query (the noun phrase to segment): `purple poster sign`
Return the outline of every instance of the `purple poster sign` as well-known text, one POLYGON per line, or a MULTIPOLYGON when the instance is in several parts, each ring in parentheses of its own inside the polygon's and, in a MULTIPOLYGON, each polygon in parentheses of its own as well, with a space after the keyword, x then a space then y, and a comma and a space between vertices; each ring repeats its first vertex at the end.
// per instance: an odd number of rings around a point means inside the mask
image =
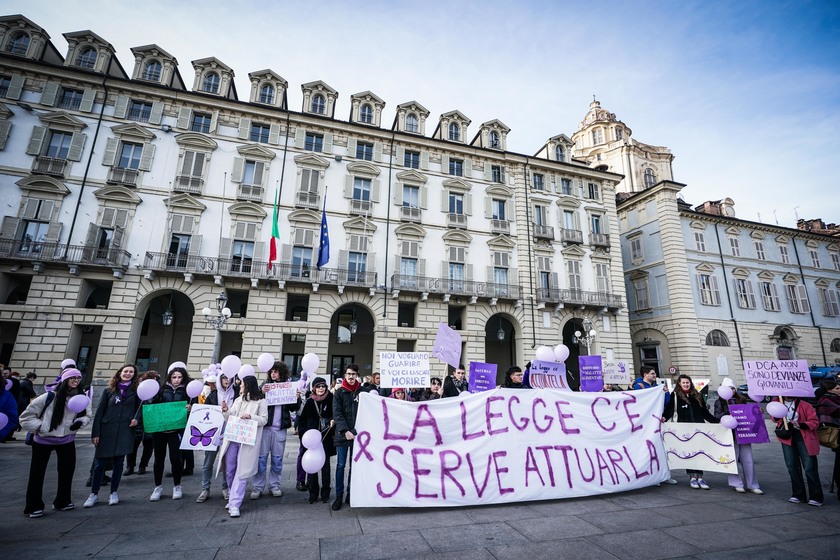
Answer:
POLYGON ((814 391, 811 380, 807 360, 757 360, 757 361, 743 361, 749 394, 756 395, 814 397, 814 391))
POLYGON ((439 323, 434 345, 433 356, 455 368, 459 366, 461 354, 461 337, 459 333, 443 323, 439 323))
POLYGON ((579 356, 580 380, 580 390, 583 392, 599 392, 603 390, 603 375, 602 360, 601 356, 579 356))
POLYGON ((770 441, 761 409, 759 403, 750 403, 748 404, 739 405, 733 404, 729 405, 730 413, 738 422, 735 432, 735 441, 740 444, 767 443, 770 441))
POLYGON ((468 377, 469 391, 473 393, 491 390, 496 387, 497 364, 474 362, 470 362, 469 367, 469 379, 468 377))

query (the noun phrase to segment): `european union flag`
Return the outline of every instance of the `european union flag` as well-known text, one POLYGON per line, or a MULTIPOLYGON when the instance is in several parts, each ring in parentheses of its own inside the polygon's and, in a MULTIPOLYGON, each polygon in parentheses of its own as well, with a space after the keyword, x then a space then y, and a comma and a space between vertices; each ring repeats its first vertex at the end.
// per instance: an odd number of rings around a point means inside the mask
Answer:
POLYGON ((320 233, 320 242, 318 255, 317 266, 319 269, 324 266, 329 262, 330 254, 330 245, 328 227, 325 209, 323 209, 322 212, 321 228, 320 233))

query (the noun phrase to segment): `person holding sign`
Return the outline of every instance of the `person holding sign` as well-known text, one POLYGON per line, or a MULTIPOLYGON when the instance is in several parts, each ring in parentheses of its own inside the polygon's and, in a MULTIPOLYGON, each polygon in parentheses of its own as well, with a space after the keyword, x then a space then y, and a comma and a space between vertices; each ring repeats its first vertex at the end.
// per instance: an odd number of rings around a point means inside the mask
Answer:
MULTIPOLYGON (((173 500, 182 499, 182 494, 181 480, 183 472, 183 460, 180 449, 180 440, 183 429, 177 429, 153 433, 154 464, 153 468, 155 487, 150 497, 150 501, 159 501, 163 492, 162 486, 164 466, 168 448, 169 460, 173 477, 173 500)), ((184 402, 184 406, 189 409, 189 398, 186 392, 186 386, 191 380, 185 368, 173 363, 170 368, 164 385, 154 400, 154 404, 177 402, 184 402)))
MULTIPOLYGON (((819 400, 815 409, 821 424, 840 427, 840 383, 832 379, 827 379, 820 382, 820 387, 823 391, 823 395, 819 400)), ((838 453, 838 448, 834 448, 835 457, 832 476, 833 483, 837 490, 838 499, 840 499, 840 453, 838 453)))
MULTIPOLYGON (((733 437, 736 461, 740 463, 743 477, 739 474, 728 474, 728 485, 734 488, 736 492, 741 493, 749 492, 760 495, 765 493, 760 489, 757 479, 753 457, 751 443, 739 444, 737 438, 733 437)), ((745 396, 738 392, 732 380, 726 377, 721 384, 731 388, 733 397, 727 401, 721 397, 716 400, 714 406, 714 415, 719 421, 723 416, 730 415, 729 403, 741 405, 749 403, 745 396)))
POLYGON ((93 507, 98 501, 98 495, 107 462, 113 460, 113 468, 108 505, 115 505, 119 503, 118 490, 122 474, 122 468, 126 456, 132 452, 135 438, 135 429, 138 424, 137 418, 141 403, 136 392, 138 381, 136 367, 132 364, 127 364, 117 371, 102 394, 92 424, 91 440, 96 449, 91 492, 84 504, 85 508, 93 507))
MULTIPOLYGON (((344 501, 344 476, 348 455, 352 455, 352 447, 356 434, 355 425, 358 408, 358 393, 361 385, 358 380, 359 366, 355 364, 349 364, 345 371, 341 386, 336 389, 333 404, 333 417, 335 421, 335 434, 334 441, 337 452, 336 481, 335 485, 336 493, 336 499, 331 506, 332 510, 340 510, 344 501)), ((348 487, 352 474, 352 464, 351 471, 348 475, 348 487)), ((346 500, 350 504, 350 495, 348 491, 346 500)))
POLYGON ((817 430, 819 422, 813 407, 802 399, 791 397, 784 397, 783 405, 788 409, 784 418, 774 419, 777 424, 776 436, 781 444, 785 462, 791 481, 792 490, 791 503, 801 503, 806 501, 810 505, 818 507, 823 505, 823 492, 819 476, 817 458, 820 448, 817 430), (806 496, 806 487, 802 472, 804 468, 810 500, 806 496), (783 433, 786 424, 788 433, 783 433))
MULTIPOLYGON (((292 424, 291 413, 298 409, 300 401, 298 394, 298 400, 290 404, 267 405, 268 423, 262 433, 262 438, 260 442, 258 469, 251 482, 252 488, 250 499, 254 500, 259 498, 265 487, 267 466, 270 457, 271 464, 270 468, 269 485, 272 496, 281 498, 282 492, 280 487, 287 433, 292 424)), ((286 363, 277 360, 268 372, 266 381, 261 387, 262 394, 267 394, 270 389, 270 384, 287 382, 291 379, 290 371, 286 363)))
POLYGON ((226 403, 222 403, 222 411, 227 421, 232 416, 245 420, 254 420, 257 424, 255 444, 250 445, 233 442, 226 438, 219 453, 217 468, 217 474, 223 464, 229 489, 229 499, 227 507, 230 517, 240 517, 240 509, 245 493, 248 479, 257 473, 259 458, 259 445, 264 427, 268 421, 268 408, 264 395, 258 385, 256 378, 252 375, 248 375, 241 379, 240 395, 229 408, 226 403))
MULTIPOLYGON (((223 403, 228 403, 232 404, 235 399, 233 384, 230 378, 226 376, 223 372, 219 372, 216 383, 214 388, 207 397, 204 404, 215 406, 219 406, 223 403)), ((202 489, 196 500, 197 503, 203 503, 209 498, 213 468, 218 452, 218 449, 211 451, 204 450, 204 458, 202 468, 202 489)), ((224 499, 228 499, 228 487, 226 478, 223 476, 222 485, 222 494, 224 499)))
POLYGON ((319 488, 318 473, 308 474, 307 483, 309 494, 309 503, 314 504, 320 498, 323 503, 329 503, 331 489, 330 484, 330 457, 336 455, 336 449, 334 443, 334 432, 335 422, 333 418, 333 395, 328 391, 325 379, 321 377, 315 377, 312 383, 312 391, 302 408, 299 419, 299 433, 304 434, 311 429, 318 429, 321 433, 326 459, 321 470, 321 484, 319 488))
MULTIPOLYGON (((667 404, 663 416, 663 421, 671 419, 676 413, 677 421, 682 422, 701 423, 705 422, 714 423, 720 423, 709 411, 702 396, 696 389, 690 376, 681 373, 677 380, 678 384, 674 391, 671 399, 667 404)), ((708 490, 710 488, 703 478, 703 471, 687 469, 687 473, 691 478, 690 484, 691 488, 708 490)))

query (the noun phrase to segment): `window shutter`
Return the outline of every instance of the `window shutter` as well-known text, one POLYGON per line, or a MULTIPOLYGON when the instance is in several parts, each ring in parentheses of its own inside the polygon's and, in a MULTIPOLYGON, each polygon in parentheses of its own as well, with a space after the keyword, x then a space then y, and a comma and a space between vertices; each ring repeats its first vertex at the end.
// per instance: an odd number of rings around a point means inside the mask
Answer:
POLYGON ((98 237, 99 226, 92 222, 89 225, 88 230, 86 235, 85 246, 87 247, 91 247, 95 246, 97 235, 98 237))
POLYGON ((213 111, 211 118, 210 129, 209 127, 209 132, 212 133, 216 132, 217 127, 218 117, 219 111, 213 111))
POLYGON ((442 190, 441 193, 441 211, 444 212, 448 212, 449 210, 449 202, 448 198, 450 193, 446 190, 442 190))
POLYGON ((339 250, 339 255, 338 268, 344 270, 348 269, 348 250, 339 250))
POLYGON ((371 193, 370 197, 372 202, 379 202, 380 183, 380 179, 373 179, 371 186, 371 193))
POLYGON ((374 142, 373 155, 373 159, 377 162, 381 162, 383 156, 382 143, 377 141, 378 142, 374 142))
POLYGON ((404 166, 405 162, 405 149, 401 146, 397 146, 396 149, 395 162, 397 165, 404 166))
POLYGON ((233 170, 231 176, 231 181, 235 183, 240 183, 243 181, 244 167, 244 159, 239 157, 235 157, 234 160, 233 170))
POLYGON ((350 199, 353 197, 354 176, 348 174, 345 176, 344 197, 350 199))
POLYGON ((171 218, 171 225, 170 225, 172 233, 178 233, 182 231, 182 224, 184 216, 177 214, 173 214, 171 218))
POLYGON ((417 276, 421 277, 425 277, 426 273, 426 260, 424 259, 418 259, 417 262, 417 276))
POLYGON ((516 268, 511 268, 509 269, 508 280, 508 285, 516 285, 519 283, 518 274, 518 269, 516 268))
POLYGON ((111 247, 118 248, 122 246, 122 242, 124 235, 124 228, 119 226, 115 226, 111 243, 111 247))
POLYGON ((51 222, 48 227, 48 230, 45 236, 45 242, 49 242, 56 243, 59 241, 61 231, 63 224, 60 222, 51 222))
POLYGON ((152 108, 150 114, 149 120, 149 124, 158 125, 161 123, 163 110, 163 103, 159 102, 152 102, 152 108))
POLYGON ((45 127, 37 126, 33 127, 33 131, 27 148, 26 153, 30 155, 40 155, 43 143, 48 129, 45 127))
POLYGON ((6 94, 6 98, 13 100, 19 100, 25 83, 25 77, 17 75, 12 75, 9 86, 6 94))
POLYGON ((147 143, 143 146, 139 165, 138 169, 145 171, 150 171, 152 162, 155 152, 156 147, 153 144, 147 143))
POLYGON ((67 157, 68 161, 79 161, 81 160, 83 148, 86 140, 86 135, 82 133, 73 133, 67 157))
POLYGON ((262 261, 264 253, 265 243, 263 242, 257 242, 254 244, 253 261, 262 261))
POLYGON ((220 244, 220 253, 219 257, 222 259, 230 259, 232 251, 232 239, 228 238, 222 238, 220 244))
POLYGON ((485 162, 484 167, 484 180, 490 182, 492 178, 492 172, 491 165, 489 162, 485 162))
POLYGON ((394 204, 398 206, 402 206, 403 202, 403 192, 404 184, 400 183, 397 183, 396 186, 397 187, 394 192, 394 204))
POLYGON ((0 238, 16 239, 18 228, 21 222, 21 219, 13 216, 3 216, 2 227, 0 227, 0 238))
POLYGON ((83 96, 80 105, 80 111, 85 112, 91 112, 92 110, 96 95, 96 91, 92 89, 84 89, 83 96))
POLYGON ((449 161, 450 159, 448 154, 442 154, 441 159, 441 173, 444 174, 449 174, 449 161))
POLYGON ((420 155, 420 168, 424 170, 428 170, 429 166, 429 152, 426 150, 421 150, 420 155))
POLYGON ((299 149, 303 149, 305 144, 305 137, 306 133, 303 128, 298 127, 295 131, 295 147, 299 149))
POLYGON ((472 160, 468 158, 467 157, 464 161, 464 176, 467 178, 471 178, 472 174, 472 160))
POLYGON ((49 81, 44 84, 40 102, 42 105, 53 106, 55 105, 57 96, 58 95, 59 85, 57 82, 49 82, 49 81))
POLYGON ((465 194, 464 197, 463 208, 464 206, 464 214, 470 216, 468 215, 472 215, 472 194, 465 194))
POLYGON ((275 145, 279 144, 280 126, 279 124, 271 124, 269 131, 269 143, 275 145))
POLYGON ((116 161, 116 153, 119 142, 116 138, 106 138, 106 146, 104 152, 102 164, 106 166, 113 166, 116 161))
POLYGON ((49 200, 42 200, 39 211, 36 219, 47 222, 52 221, 53 217, 54 210, 56 206, 55 201, 49 200))
POLYGON ((116 213, 116 209, 107 207, 104 207, 100 223, 101 226, 107 228, 114 228, 114 221, 116 213))
POLYGON ((114 117, 117 118, 123 119, 126 117, 128 108, 129 100, 129 96, 121 95, 117 97, 115 102, 114 117))
POLYGON ((256 237, 257 224, 252 222, 250 223, 246 223, 245 234, 247 240, 255 241, 256 237))
POLYGON ((710 276, 710 285, 712 292, 712 303, 715 305, 721 305, 720 295, 720 291, 719 293, 717 278, 714 276, 710 276))
POLYGON ((263 178, 265 166, 265 162, 255 162, 254 178, 253 180, 255 185, 263 186, 263 178))
POLYGON ((473 279, 473 265, 471 264, 466 264, 465 269, 465 280, 468 281, 472 281, 473 279))
POLYGON ((23 210, 20 216, 25 219, 36 219, 37 217, 39 199, 31 198, 24 199, 23 210))
POLYGON ((440 274, 441 278, 448 279, 449 277, 449 263, 445 261, 441 263, 441 270, 440 274))
POLYGON ((115 227, 126 228, 127 226, 128 211, 124 209, 119 209, 116 213, 115 222, 114 220, 115 227))
POLYGON ((323 145, 323 152, 327 154, 332 153, 333 145, 333 134, 329 132, 324 134, 323 145))
POLYGON ((366 271, 370 272, 375 270, 375 260, 376 254, 373 252, 369 253, 367 253, 366 264, 366 271))
POLYGON ((202 239, 202 235, 195 235, 191 236, 188 251, 189 256, 196 256, 200 254, 202 239))
POLYGON ((12 123, 8 120, 0 121, 0 150, 4 150, 9 136, 12 123))
POLYGON ((420 191, 420 206, 423 210, 428 208, 428 204, 427 200, 428 196, 428 188, 424 186, 419 189, 420 191))
POLYGON ((289 264, 292 258, 292 245, 286 244, 281 245, 280 258, 280 263, 289 264))
POLYGON ((347 153, 348 157, 356 158, 357 142, 356 138, 350 137, 352 138, 348 138, 347 153))
POLYGON ((176 125, 178 129, 189 129, 192 111, 186 107, 180 108, 176 125))
POLYGON ((251 119, 247 118, 240 118, 240 121, 238 133, 238 138, 244 140, 248 140, 249 136, 251 124, 251 119))
POLYGON ((233 235, 234 239, 238 239, 242 240, 247 239, 246 231, 248 223, 243 222, 236 222, 234 228, 234 233, 233 235))

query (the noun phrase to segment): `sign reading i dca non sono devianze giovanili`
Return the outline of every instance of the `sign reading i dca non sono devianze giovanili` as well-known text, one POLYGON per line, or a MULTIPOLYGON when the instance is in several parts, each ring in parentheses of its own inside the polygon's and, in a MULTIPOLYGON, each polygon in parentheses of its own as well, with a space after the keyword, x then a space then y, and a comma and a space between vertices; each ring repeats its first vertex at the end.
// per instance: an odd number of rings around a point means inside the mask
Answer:
POLYGON ((430 386, 429 352, 380 352, 380 359, 381 388, 426 388, 430 386))
POLYGON ((803 360, 759 360, 743 362, 749 395, 805 397, 813 397, 814 393, 807 361, 803 360))

